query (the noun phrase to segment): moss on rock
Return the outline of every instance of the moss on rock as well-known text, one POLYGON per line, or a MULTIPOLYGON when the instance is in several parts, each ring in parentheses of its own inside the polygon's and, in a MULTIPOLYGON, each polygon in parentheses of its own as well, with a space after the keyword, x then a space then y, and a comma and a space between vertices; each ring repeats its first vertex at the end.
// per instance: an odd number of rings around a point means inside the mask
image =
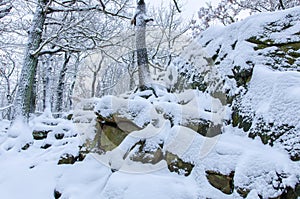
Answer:
POLYGON ((37 140, 39 140, 46 139, 49 132, 52 132, 49 130, 44 130, 40 131, 34 130, 32 134, 34 139, 37 140))
POLYGON ((191 174, 193 167, 194 169, 194 164, 187 162, 183 161, 180 157, 170 152, 166 152, 165 157, 166 163, 167 161, 168 168, 171 172, 175 172, 181 175, 188 176, 191 174))
POLYGON ((157 148, 151 149, 147 149, 145 140, 141 140, 135 144, 131 149, 132 151, 134 148, 138 148, 137 149, 130 157, 131 160, 137 162, 145 163, 156 164, 165 158, 164 157, 162 150, 162 146, 159 146, 158 144, 157 148))
POLYGON ((232 171, 229 175, 225 175, 215 171, 209 170, 207 171, 206 172, 206 176, 210 184, 214 187, 220 190, 221 191, 226 194, 232 194, 234 189, 233 176, 234 178, 234 172, 232 171))

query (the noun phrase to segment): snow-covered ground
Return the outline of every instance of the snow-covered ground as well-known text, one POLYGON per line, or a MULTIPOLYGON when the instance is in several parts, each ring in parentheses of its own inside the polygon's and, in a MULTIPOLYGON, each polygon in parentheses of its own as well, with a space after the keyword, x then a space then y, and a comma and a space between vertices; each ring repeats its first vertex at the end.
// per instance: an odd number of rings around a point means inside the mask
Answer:
MULTIPOLYGON (((299 172, 299 165, 291 161, 286 153, 277 149, 261 144, 260 140, 252 140, 243 136, 238 136, 239 132, 232 133, 232 131, 240 131, 229 126, 224 129, 224 134, 211 138, 206 138, 187 128, 176 125, 172 127, 167 121, 161 128, 149 127, 129 135, 120 146, 104 155, 88 154, 84 160, 70 164, 57 165, 59 158, 65 154, 78 155, 79 147, 83 141, 80 136, 71 136, 58 141, 50 135, 44 140, 33 140, 30 136, 33 128, 41 125, 45 118, 36 118, 30 127, 20 121, 15 123, 8 132, 1 133, 1 150, 0 161, 1 193, 4 198, 44 198, 54 198, 54 189, 62 193, 62 198, 118 198, 122 199, 143 198, 227 198, 240 197, 236 192, 230 195, 224 194, 210 185, 206 178, 206 170, 214 170, 226 175, 235 170, 234 181, 236 186, 248 188, 266 198, 282 193, 272 188, 279 182, 278 186, 294 186, 298 180, 299 172), (163 140, 165 146, 163 150, 177 154, 185 161, 191 162, 196 165, 188 177, 170 172, 167 168, 167 163, 163 160, 155 165, 136 162, 123 158, 125 152, 142 137, 148 137, 149 146, 163 140), (30 147, 25 150, 20 149, 27 143, 32 143, 30 147), (46 149, 40 149, 46 143, 53 145, 46 149), (282 176, 282 182, 278 179, 282 176), (112 173, 112 169, 117 170, 112 173)), ((69 135, 75 135, 79 133, 75 124, 71 129, 67 120, 61 124, 69 135)), ((58 121, 52 118, 53 123, 58 121)))
MULTIPOLYGON (((7 133, 1 133, 1 150, 0 161, 1 193, 4 198, 42 198, 54 198, 54 189, 62 193, 62 198, 118 198, 122 199, 143 198, 219 198, 236 198, 240 196, 235 192, 230 195, 224 194, 210 185, 205 176, 207 170, 217 171, 223 174, 228 174, 235 170, 234 181, 236 186, 248 188, 252 190, 265 198, 282 193, 272 188, 277 184, 282 187, 289 186, 293 187, 299 179, 299 164, 292 162, 287 153, 262 144, 259 140, 252 140, 244 136, 240 136, 241 132, 231 132, 240 131, 229 126, 224 129, 224 134, 211 138, 206 138, 187 128, 176 125, 172 127, 167 121, 161 128, 149 127, 129 135, 120 146, 104 155, 88 154, 84 160, 73 164, 63 165, 57 165, 59 158, 65 154, 78 155, 79 147, 83 141, 80 136, 71 136, 58 141, 50 135, 44 140, 33 140, 30 136, 33 128, 41 125, 45 118, 36 118, 30 127, 19 121, 15 123, 7 133), (160 140, 164 140, 164 150, 180 155, 183 160, 196 164, 191 174, 187 177, 170 172, 167 168, 167 163, 163 160, 155 165, 136 162, 122 158, 129 148, 142 137, 148 137, 149 147, 160 140), (30 147, 25 150, 20 149, 27 143, 32 143, 30 147), (53 145, 46 149, 40 149, 46 143, 53 145), (278 179, 282 176, 282 182, 278 179), (112 173, 112 169, 117 170, 112 173)), ((67 120, 60 125, 71 135, 79 133, 75 124, 71 129, 67 120)), ((58 122, 54 118, 52 122, 58 122)), ((52 120, 47 118, 48 122, 52 120)))
MULTIPOLYGON (((143 98, 148 93, 138 93, 121 96, 109 96, 99 99, 92 99, 81 103, 90 105, 85 111, 82 105, 73 113, 78 115, 77 120, 55 119, 45 113, 38 117, 32 118, 28 125, 19 120, 10 125, 10 121, 0 121, 0 186, 1 198, 17 199, 22 198, 38 199, 45 198, 53 198, 61 193, 61 199, 84 199, 88 198, 111 199, 159 198, 164 199, 195 199, 210 198, 215 199, 242 198, 237 190, 250 190, 247 199, 274 198, 280 195, 288 187, 293 188, 300 180, 300 162, 290 160, 290 154, 282 147, 264 145, 258 137, 250 140, 244 130, 230 125, 231 105, 223 105, 220 100, 200 91, 188 90, 181 93, 169 93, 157 87, 157 97, 151 96, 147 99, 143 98), (86 150, 83 146, 87 139, 92 139, 95 131, 95 112, 105 117, 117 114, 130 120, 142 130, 131 132, 118 147, 105 153, 88 153, 82 161, 79 154, 86 150), (170 153, 175 154, 183 161, 194 165, 189 176, 185 176, 185 171, 170 172, 167 161, 162 160, 155 164, 142 163, 131 158, 139 149, 135 144, 141 140, 145 140, 145 148, 149 151, 155 151, 159 146, 163 154, 170 153), (226 194, 211 185, 207 176, 208 171, 230 176, 233 171, 233 189, 231 194, 226 194), (185 125, 198 119, 207 121, 214 125, 222 125, 218 130, 223 134, 210 137, 205 137, 185 125), (33 139, 32 131, 48 133, 47 138, 33 139), (72 164, 58 164, 62 158, 73 156, 72 164)), ((287 123, 296 127, 295 136, 299 136, 300 106, 300 77, 295 60, 293 71, 280 70, 276 71, 271 67, 267 66, 262 54, 252 49, 255 45, 244 40, 261 33, 267 23, 284 21, 288 15, 299 16, 300 7, 289 10, 275 13, 268 13, 250 17, 244 21, 224 28, 212 28, 205 32, 199 40, 199 48, 204 45, 204 51, 211 57, 218 51, 220 64, 216 67, 225 80, 224 86, 237 93, 244 89, 236 86, 235 81, 226 77, 232 74, 232 66, 237 65, 247 68, 249 61, 255 64, 252 78, 241 100, 245 110, 249 109, 260 115, 271 123, 287 123)), ((298 39, 293 36, 299 29, 288 29, 287 34, 293 42, 298 39)), ((287 36, 273 33, 271 37, 276 40, 287 36)), ((295 21, 293 25, 299 28, 299 21, 295 21)))

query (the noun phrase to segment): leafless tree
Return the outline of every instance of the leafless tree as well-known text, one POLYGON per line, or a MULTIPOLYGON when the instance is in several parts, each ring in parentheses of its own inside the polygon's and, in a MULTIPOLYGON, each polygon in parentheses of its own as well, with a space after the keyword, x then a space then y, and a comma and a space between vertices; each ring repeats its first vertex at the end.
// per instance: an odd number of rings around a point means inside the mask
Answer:
MULTIPOLYGON (((21 73, 17 95, 15 102, 16 108, 16 112, 20 115, 28 117, 30 112, 34 112, 35 106, 35 96, 34 91, 36 72, 40 56, 47 54, 54 54, 60 52, 76 53, 95 49, 107 45, 111 45, 108 38, 98 32, 100 23, 94 23, 98 20, 102 17, 108 16, 118 16, 118 18, 127 18, 123 12, 128 4, 128 0, 120 1, 122 2, 108 1, 104 3, 101 1, 89 1, 88 3, 83 1, 69 1, 47 0, 36 0, 36 8, 34 12, 34 17, 32 21, 28 36, 28 41, 24 58, 24 62, 21 73), (113 7, 113 10, 108 10, 107 7, 113 7), (107 6, 112 3, 115 6, 107 6)), ((108 35, 108 31, 104 32, 108 35)))
POLYGON ((151 16, 153 16, 154 21, 154 25, 149 28, 148 32, 148 36, 150 41, 148 46, 152 49, 150 53, 150 65, 156 67, 161 70, 165 70, 167 66, 169 66, 173 59, 179 55, 181 50, 189 43, 190 37, 187 33, 190 28, 191 21, 184 20, 178 10, 181 10, 182 6, 181 6, 180 2, 176 2, 176 7, 173 3, 169 3, 165 4, 164 1, 159 8, 152 9, 151 16))
POLYGON ((151 87, 151 76, 149 67, 148 62, 148 56, 146 44, 146 24, 151 21, 153 21, 153 19, 147 17, 146 12, 146 5, 144 0, 138 0, 135 14, 132 20, 132 24, 136 25, 135 26, 136 42, 136 46, 137 58, 138 66, 139 86, 140 90, 145 90, 151 87))
POLYGON ((238 15, 243 11, 247 11, 251 14, 253 13, 260 12, 280 10, 300 5, 298 0, 221 0, 216 7, 209 3, 205 7, 201 7, 198 12, 199 22, 195 21, 193 26, 195 33, 199 33, 199 31, 203 30, 209 27, 212 22, 219 22, 223 24, 223 25, 227 25, 232 23, 238 21, 238 15))
POLYGON ((2 94, 1 98, 2 97, 0 105, 2 110, 2 118, 11 119, 12 115, 12 109, 13 97, 15 93, 16 89, 16 85, 12 78, 13 73, 14 73, 16 68, 16 64, 13 58, 8 53, 0 56, 0 90, 2 94))

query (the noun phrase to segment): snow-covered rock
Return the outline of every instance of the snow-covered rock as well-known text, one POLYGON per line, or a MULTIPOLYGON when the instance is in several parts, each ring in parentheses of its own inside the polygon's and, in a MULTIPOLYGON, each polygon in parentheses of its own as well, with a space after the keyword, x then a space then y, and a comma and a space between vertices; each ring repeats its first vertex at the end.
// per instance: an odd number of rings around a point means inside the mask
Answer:
POLYGON ((232 105, 232 125, 241 128, 251 137, 260 137, 263 143, 273 145, 277 147, 282 148, 289 152, 293 160, 299 160, 300 154, 300 138, 299 134, 300 116, 299 112, 300 108, 300 92, 299 88, 300 78, 300 56, 299 52, 300 48, 300 38, 299 33, 300 20, 299 7, 295 7, 284 11, 269 13, 263 13, 249 17, 243 21, 221 28, 211 28, 204 32, 199 38, 199 45, 208 55, 214 59, 215 65, 212 66, 220 78, 223 82, 219 89, 227 99, 226 101, 232 105))
POLYGON ((182 87, 172 87, 177 81, 169 82, 174 92, 170 93, 160 87, 155 88, 156 96, 151 91, 133 93, 121 96, 109 96, 82 101, 73 112, 72 120, 54 118, 47 113, 30 120, 29 125, 19 121, 12 122, 0 121, 0 185, 1 197, 13 199, 26 198, 36 199, 45 198, 61 198, 84 199, 88 198, 111 199, 158 198, 195 199, 204 198, 221 199, 244 198, 284 198, 295 199, 299 197, 300 165, 296 158, 299 151, 299 91, 299 25, 300 7, 287 10, 273 13, 266 13, 250 17, 241 22, 222 28, 211 28, 202 34, 200 38, 184 51, 179 59, 172 64, 180 73, 176 78, 186 74, 191 75, 182 87), (31 134, 34 132, 47 132, 37 139, 31 134), (109 144, 103 151, 103 144, 109 144), (271 144, 265 146, 261 141, 271 144), (193 85, 194 80, 199 81, 193 85))

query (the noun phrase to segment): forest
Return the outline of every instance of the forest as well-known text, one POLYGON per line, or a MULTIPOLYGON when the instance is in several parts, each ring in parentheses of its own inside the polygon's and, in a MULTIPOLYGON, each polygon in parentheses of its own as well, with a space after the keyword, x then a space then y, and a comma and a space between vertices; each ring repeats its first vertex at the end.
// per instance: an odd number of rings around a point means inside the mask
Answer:
POLYGON ((23 198, 76 198, 123 199, 146 198, 176 199, 225 198, 245 198, 296 199, 300 197, 300 11, 300 0, 217 0, 195 3, 196 13, 186 9, 191 0, 150 1, 142 0, 0 0, 0 189, 4 198, 16 199, 23 198))

